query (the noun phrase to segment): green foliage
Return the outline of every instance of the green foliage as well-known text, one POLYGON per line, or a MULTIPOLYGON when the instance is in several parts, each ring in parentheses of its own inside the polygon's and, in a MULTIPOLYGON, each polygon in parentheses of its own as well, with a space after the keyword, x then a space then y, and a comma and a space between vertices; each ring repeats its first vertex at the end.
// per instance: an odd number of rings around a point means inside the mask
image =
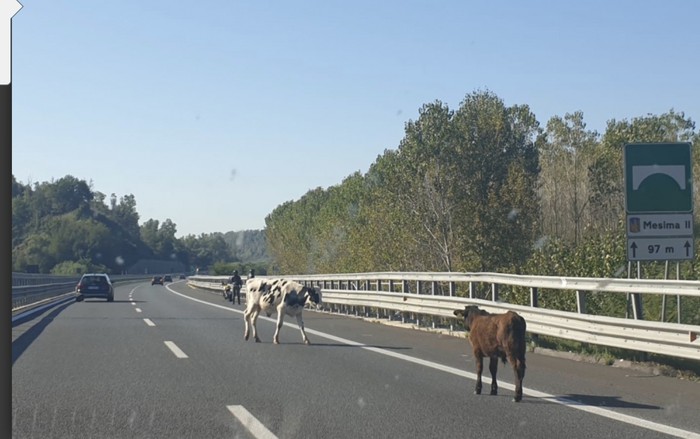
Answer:
POLYGON ((264 231, 260 230, 245 230, 236 232, 231 231, 224 234, 224 241, 228 244, 232 259, 240 261, 269 261, 270 257, 267 252, 266 240, 264 231))
POLYGON ((268 267, 267 263, 260 263, 262 262, 254 263, 249 262, 245 263, 239 262, 230 263, 218 262, 213 265, 210 274, 231 276, 236 269, 240 276, 245 280, 246 277, 251 270, 255 271, 256 275, 264 276, 268 274, 268 267))
POLYGON ((51 274, 68 276, 73 275, 80 275, 85 273, 102 272, 108 271, 104 265, 95 265, 89 260, 84 259, 79 261, 64 261, 54 266, 51 271, 51 274))

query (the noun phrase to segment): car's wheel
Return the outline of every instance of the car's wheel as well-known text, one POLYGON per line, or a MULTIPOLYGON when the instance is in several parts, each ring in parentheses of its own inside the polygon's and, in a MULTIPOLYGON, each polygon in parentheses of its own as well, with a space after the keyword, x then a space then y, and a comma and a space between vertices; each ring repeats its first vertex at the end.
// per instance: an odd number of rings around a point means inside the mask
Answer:
POLYGON ((83 301, 84 297, 82 296, 77 296, 76 298, 76 302, 80 302, 83 301))
POLYGON ((114 300, 114 296, 108 296, 107 301, 109 302, 113 302, 114 300))

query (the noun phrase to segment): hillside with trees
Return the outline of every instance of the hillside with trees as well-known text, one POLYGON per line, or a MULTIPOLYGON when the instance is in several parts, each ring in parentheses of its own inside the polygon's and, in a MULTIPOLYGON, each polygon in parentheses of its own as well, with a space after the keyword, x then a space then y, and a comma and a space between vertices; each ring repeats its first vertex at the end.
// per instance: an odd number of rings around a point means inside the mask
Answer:
POLYGON ((69 175, 55 181, 23 185, 12 178, 12 271, 62 274, 66 275, 97 271, 112 273, 126 273, 140 261, 149 261, 152 267, 178 267, 178 271, 194 271, 196 267, 208 267, 218 263, 240 261, 247 262, 247 258, 255 258, 253 262, 265 260, 264 248, 260 244, 261 231, 229 232, 239 237, 228 243, 223 233, 192 235, 176 238, 177 225, 169 219, 162 221, 150 219, 139 225, 140 218, 136 208, 136 201, 133 195, 118 197, 111 193, 108 202, 105 194, 92 190, 91 184, 69 175))

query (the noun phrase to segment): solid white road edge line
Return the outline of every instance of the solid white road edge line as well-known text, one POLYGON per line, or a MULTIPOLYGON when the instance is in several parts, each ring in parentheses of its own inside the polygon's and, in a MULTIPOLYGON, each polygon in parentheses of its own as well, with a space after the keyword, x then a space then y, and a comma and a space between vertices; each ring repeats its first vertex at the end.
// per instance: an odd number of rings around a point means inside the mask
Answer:
POLYGON ((165 345, 172 351, 177 358, 188 358, 188 357, 174 342, 170 341, 164 341, 165 345))
MULTIPOLYGON (((523 387, 524 395, 543 399, 572 408, 610 419, 685 439, 700 439, 700 433, 689 431, 627 415, 607 409, 594 406, 584 405, 580 402, 554 395, 523 387)), ((379 348, 368 346, 364 344, 311 329, 305 326, 305 332, 313 334, 330 340, 364 349, 380 354, 467 378, 476 381, 476 374, 444 365, 379 348)), ((236 313, 243 314, 243 311, 193 298, 166 287, 170 292, 190 300, 236 313)), ((514 391, 515 385, 499 380, 499 387, 514 391)), ((260 319, 276 323, 276 319, 263 316, 259 316, 260 319)), ((283 322, 285 326, 297 328, 296 323, 283 322)), ((485 376, 481 379, 485 384, 490 384, 490 378, 485 376)))
POLYGON ((277 436, 270 431, 247 410, 242 405, 230 405, 226 407, 243 425, 256 439, 277 439, 277 436))

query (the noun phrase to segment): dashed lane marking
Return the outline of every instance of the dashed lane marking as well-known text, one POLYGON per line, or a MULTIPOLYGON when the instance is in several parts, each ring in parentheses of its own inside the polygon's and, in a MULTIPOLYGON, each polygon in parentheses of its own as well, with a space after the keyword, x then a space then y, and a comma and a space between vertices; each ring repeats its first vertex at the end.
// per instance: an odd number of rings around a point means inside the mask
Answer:
POLYGON ((240 405, 230 405, 226 407, 243 425, 256 439, 276 439, 278 438, 259 421, 244 407, 240 405))
POLYGON ((177 358, 188 358, 188 357, 174 342, 170 341, 164 341, 165 345, 172 351, 177 358))

